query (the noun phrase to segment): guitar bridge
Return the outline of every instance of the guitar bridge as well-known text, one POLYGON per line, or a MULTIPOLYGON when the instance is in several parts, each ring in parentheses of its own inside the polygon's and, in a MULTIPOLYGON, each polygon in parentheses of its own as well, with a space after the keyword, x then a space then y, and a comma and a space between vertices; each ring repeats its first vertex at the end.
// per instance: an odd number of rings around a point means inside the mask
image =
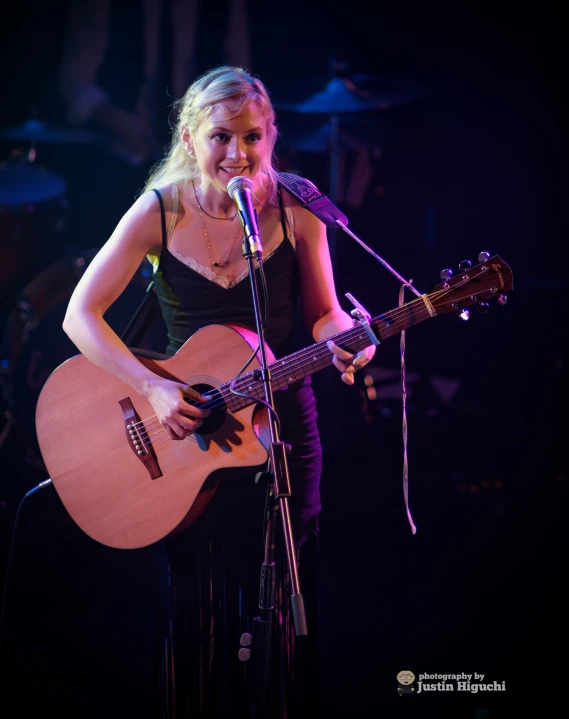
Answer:
POLYGON ((119 400, 123 416, 125 431, 128 443, 136 457, 143 463, 149 473, 152 480, 162 476, 155 452, 148 437, 142 436, 147 432, 134 408, 134 407, 129 397, 119 400))

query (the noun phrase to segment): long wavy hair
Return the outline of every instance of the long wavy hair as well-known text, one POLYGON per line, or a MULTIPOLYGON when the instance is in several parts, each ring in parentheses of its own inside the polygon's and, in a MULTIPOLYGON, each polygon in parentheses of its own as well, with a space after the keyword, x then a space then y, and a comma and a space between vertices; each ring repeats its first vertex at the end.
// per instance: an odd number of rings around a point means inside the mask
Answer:
POLYGON ((276 114, 265 85, 257 78, 241 67, 223 66, 209 70, 192 83, 182 98, 172 105, 177 119, 172 125, 172 140, 166 155, 151 169, 142 193, 152 188, 187 181, 199 177, 199 170, 195 157, 187 154, 181 140, 181 128, 187 127, 191 135, 195 135, 200 125, 216 105, 224 105, 231 113, 231 117, 235 117, 248 102, 255 101, 266 119, 269 144, 269 150, 261 168, 268 178, 267 197, 270 204, 274 204, 277 196, 277 178, 273 154, 275 144, 277 137, 276 114))

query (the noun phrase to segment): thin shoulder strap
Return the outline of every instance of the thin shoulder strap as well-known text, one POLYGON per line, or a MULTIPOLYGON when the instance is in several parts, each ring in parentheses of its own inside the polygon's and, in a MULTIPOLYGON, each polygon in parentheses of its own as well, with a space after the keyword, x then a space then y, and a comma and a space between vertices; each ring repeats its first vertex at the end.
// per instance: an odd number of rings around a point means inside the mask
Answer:
POLYGON ((160 204, 161 212, 162 239, 162 246, 165 247, 167 246, 167 239, 166 218, 163 200, 160 192, 155 188, 153 188, 153 192, 155 193, 158 198, 160 204))
POLYGON ((281 221, 283 232, 284 240, 288 240, 287 227, 286 217, 285 212, 282 194, 281 186, 279 184, 277 188, 281 217, 281 221))

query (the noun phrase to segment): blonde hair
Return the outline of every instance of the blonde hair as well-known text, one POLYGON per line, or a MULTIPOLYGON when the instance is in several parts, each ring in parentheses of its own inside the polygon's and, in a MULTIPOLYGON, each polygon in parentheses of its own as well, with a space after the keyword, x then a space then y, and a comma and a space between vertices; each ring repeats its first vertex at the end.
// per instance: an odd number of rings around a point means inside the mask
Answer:
POLYGON ((270 204, 276 203, 277 193, 277 176, 273 161, 273 152, 277 136, 277 129, 275 123, 276 115, 266 87, 260 80, 241 67, 221 66, 208 71, 192 83, 182 98, 173 104, 178 119, 173 126, 171 144, 164 158, 155 165, 151 170, 142 192, 158 187, 194 179, 199 176, 199 169, 194 155, 188 155, 181 141, 181 128, 187 127, 191 135, 195 135, 200 125, 207 117, 214 107, 221 104, 227 107, 234 118, 249 101, 257 103, 267 122, 269 150, 261 168, 268 178, 267 197, 270 204))

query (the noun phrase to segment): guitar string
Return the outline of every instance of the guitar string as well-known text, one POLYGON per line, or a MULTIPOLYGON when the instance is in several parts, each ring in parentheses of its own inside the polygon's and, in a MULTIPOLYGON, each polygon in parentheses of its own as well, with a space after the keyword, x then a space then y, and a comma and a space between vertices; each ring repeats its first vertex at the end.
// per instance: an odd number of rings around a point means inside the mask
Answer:
MULTIPOLYGON (((162 426, 157 419, 155 421, 144 427, 139 432, 139 434, 141 441, 154 437, 158 434, 162 434, 165 438, 170 439, 170 438, 163 426, 162 426)), ((204 403, 196 406, 214 410, 218 407, 227 403, 221 392, 222 397, 222 401, 220 402, 216 400, 211 403, 204 403)), ((422 297, 410 303, 409 302, 405 308, 402 308, 404 311, 398 313, 400 316, 407 313, 411 306, 419 302, 423 302, 422 297)), ((330 351, 326 349, 323 353, 320 349, 316 350, 319 360, 330 351)), ((297 367, 302 367, 305 361, 302 364, 300 356, 296 361, 297 367)), ((437 292, 441 297, 450 290, 441 290, 437 292)), ((356 338, 348 335, 345 338, 346 342, 356 338)), ((135 423, 131 426, 140 426, 145 420, 135 423)), ((239 379, 248 381, 248 376, 246 375, 239 379)), ((281 371, 280 376, 284 379, 285 372, 281 371)), ((459 287, 462 283, 458 283, 453 288, 459 287)), ((435 297, 437 293, 432 293, 430 297, 435 297)), ((353 330, 358 330, 362 328, 356 326, 353 330)), ((286 373, 290 371, 290 360, 288 363, 289 367, 286 373)), ((352 335, 355 334, 360 335, 360 332, 353 332, 352 335)), ((322 350, 324 349, 325 343, 323 343, 322 350)), ((303 354, 306 350, 299 351, 303 354)), ((275 370, 274 375, 279 373, 275 370)), ((397 322, 393 316, 393 318, 396 324, 397 322)), ((292 354, 291 359, 295 356, 292 354)), ((151 420, 152 417, 146 418, 151 420)), ((241 408, 238 407, 236 411, 241 408)))
MULTIPOLYGON (((295 381, 296 370, 303 369, 306 365, 306 361, 301 357, 295 358, 291 355, 288 362, 286 371, 281 368, 275 368, 273 371, 273 377, 277 380, 286 378, 286 375, 293 374, 292 380, 295 381)), ((143 427, 139 426, 148 420, 141 421, 130 426, 138 430, 139 435, 143 439, 156 435, 154 433, 158 426, 163 428, 157 418, 153 421, 143 427)), ((236 397, 232 394, 225 397, 222 391, 218 390, 222 400, 213 399, 205 403, 194 405, 200 408, 205 408, 214 411, 222 406, 227 405, 228 401, 236 397)), ((330 354, 330 352, 323 341, 322 347, 315 350, 311 357, 320 359, 330 354)), ((250 382, 250 377, 246 375, 238 379, 237 385, 250 382)), ((354 327, 354 335, 359 335, 358 327, 354 327)), ((155 415, 148 418, 152 419, 155 415)), ((349 341, 350 338, 345 338, 349 341)))
MULTIPOLYGON (((156 440, 160 440, 160 436, 170 438, 164 427, 157 420, 145 427, 141 427, 137 432, 139 441, 146 446, 153 441, 156 445, 156 440)), ((214 411, 221 404, 218 402, 214 402, 212 406, 214 411)), ((241 407, 237 406, 233 411, 238 411, 241 407)), ((207 408, 207 402, 202 406, 207 408)))
MULTIPOLYGON (((138 439, 144 447, 149 447, 157 448, 173 439, 156 417, 153 422, 141 427, 146 420, 135 423, 129 426, 137 429, 138 439)), ((295 369, 304 365, 300 358, 294 359, 294 354, 289 357, 286 371, 277 369, 273 370, 273 378, 278 381, 277 377, 283 378, 290 373, 295 374, 295 369), (296 368, 291 366, 291 360, 293 365, 296 364, 296 368)), ((203 403, 195 406, 209 409, 213 411, 226 403, 223 393, 219 391, 222 397, 222 401, 215 400, 211 403, 203 403)), ((321 346, 316 348, 312 356, 320 359, 330 354, 325 342, 321 342, 321 346)), ((361 328, 357 326, 347 331, 348 332, 343 339, 347 342, 358 337, 361 333, 361 328)), ((248 383, 250 378, 246 375, 237 379, 248 383)), ((155 415, 148 418, 152 419, 155 415)))
MULTIPOLYGON (((141 440, 156 436, 156 429, 160 435, 160 427, 168 439, 170 438, 166 431, 157 418, 147 426, 143 424, 157 415, 153 415, 145 419, 132 424, 131 428, 140 428, 139 435, 142 435, 141 440)), ((412 307, 418 304, 424 304, 423 298, 417 298, 401 308, 397 308, 391 312, 391 320, 396 324, 401 317, 409 313, 412 307)), ((452 288, 445 289, 434 292, 427 296, 430 300, 439 299, 452 290, 459 288, 464 284, 472 280, 469 279, 455 284, 452 288)), ((222 400, 213 400, 196 406, 214 411, 216 409, 226 404, 226 400, 220 390, 222 400)), ((349 342, 361 334, 361 326, 355 326, 353 330, 348 330, 346 335, 343 339, 343 341, 349 342)), ((326 346, 326 342, 322 342, 322 347, 318 349, 318 343, 313 347, 316 347, 314 357, 321 359, 330 352, 326 346)), ((278 376, 283 379, 291 370, 291 359, 294 363, 294 353, 287 363, 288 367, 286 371, 275 369, 273 373, 274 377, 278 376)), ((299 356, 296 360, 297 369, 305 364, 299 356)), ((244 381, 248 381, 248 374, 238 379, 244 381)), ((311 350, 300 350, 299 355, 311 350)), ((461 299, 455 299, 456 303, 461 299)))

